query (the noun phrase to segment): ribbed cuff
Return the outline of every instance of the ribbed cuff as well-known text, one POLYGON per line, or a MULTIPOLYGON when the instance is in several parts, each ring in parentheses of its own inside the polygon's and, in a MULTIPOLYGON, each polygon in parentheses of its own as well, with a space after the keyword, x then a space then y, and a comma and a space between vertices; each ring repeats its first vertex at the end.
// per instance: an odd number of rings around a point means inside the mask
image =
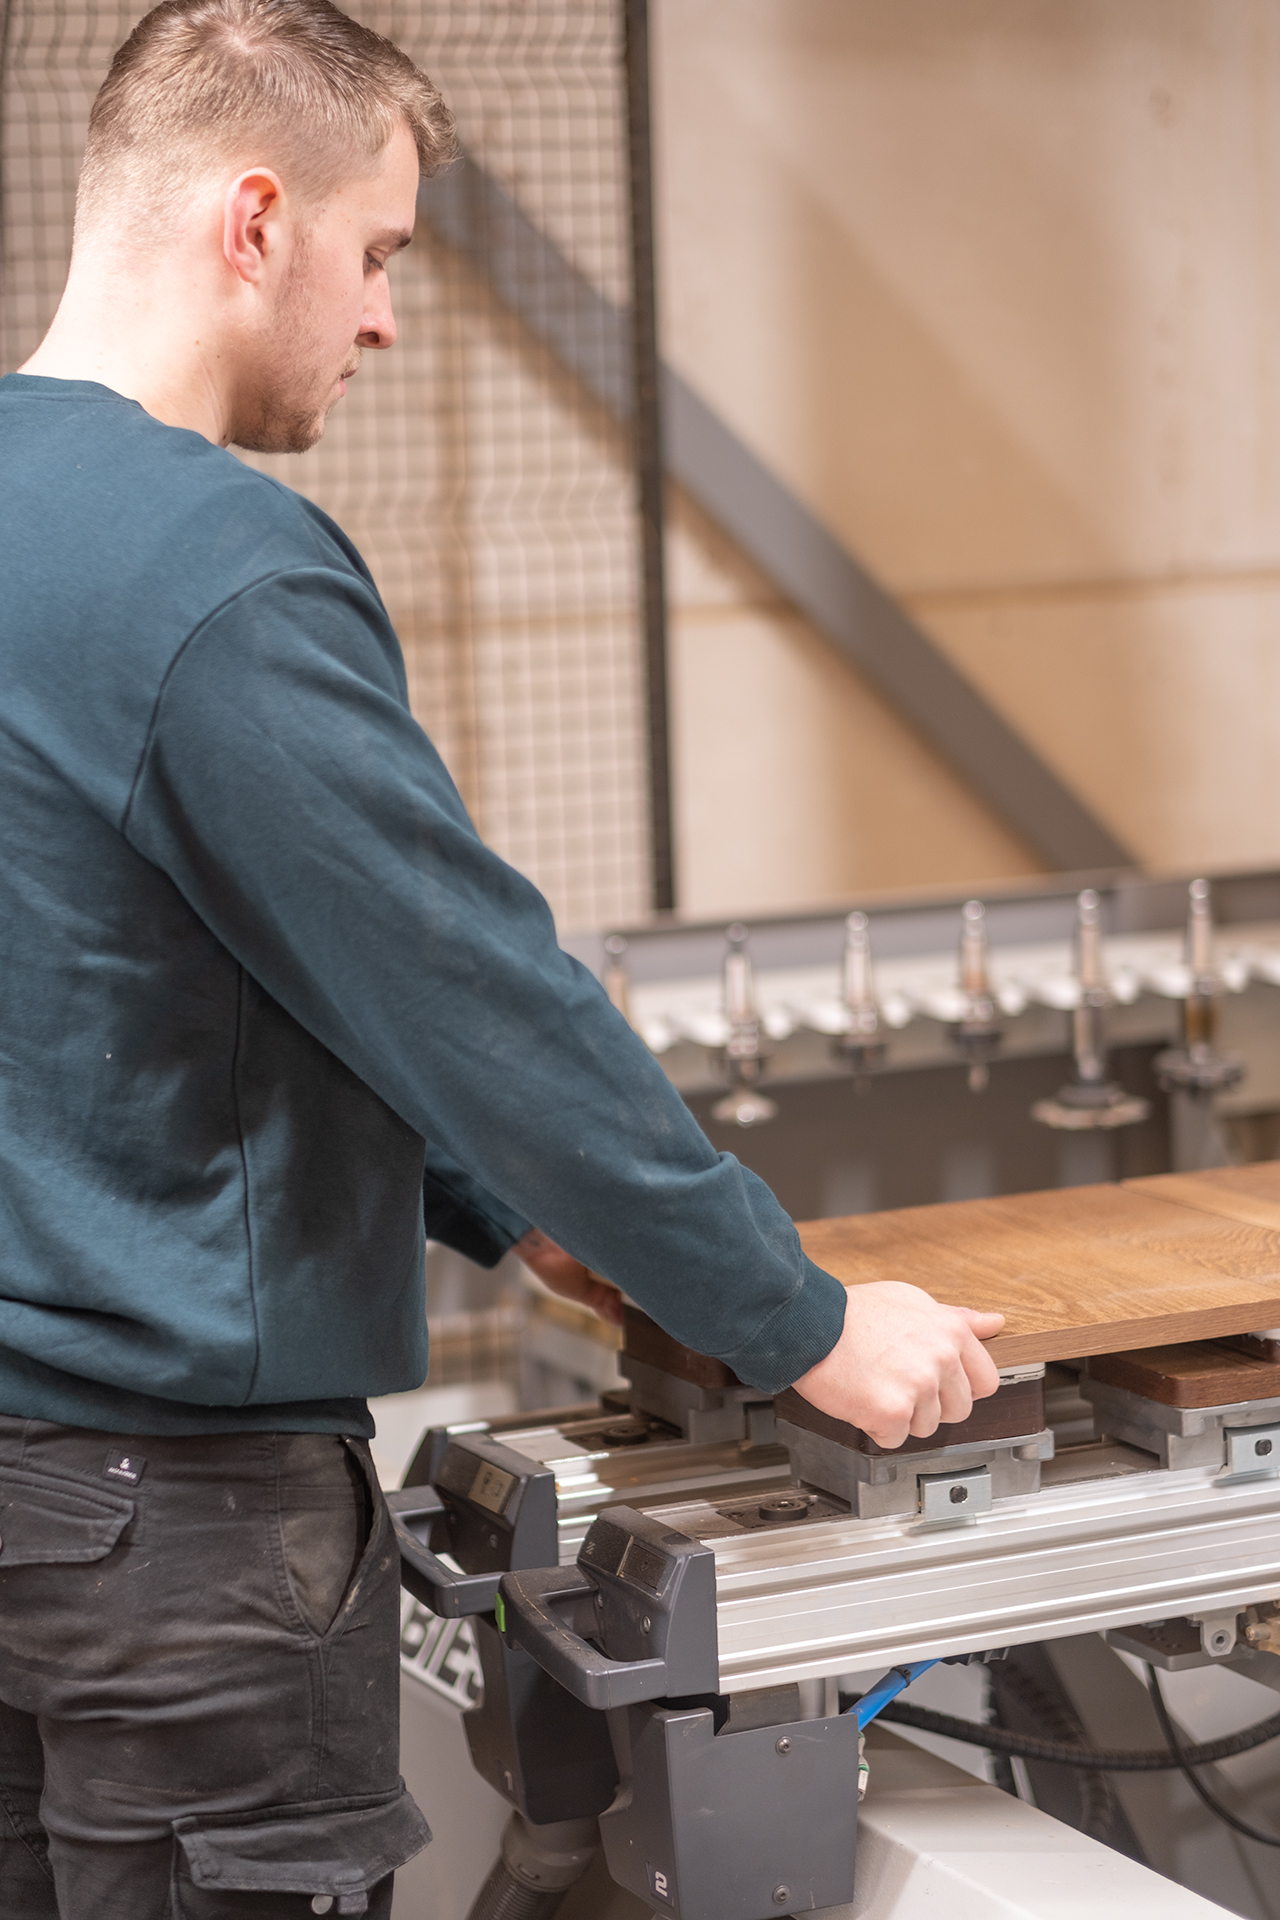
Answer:
POLYGON ((801 1282, 790 1298, 738 1350, 720 1355, 743 1380, 767 1393, 779 1393, 828 1355, 837 1342, 843 1328, 846 1305, 846 1288, 837 1280, 804 1256, 801 1282))

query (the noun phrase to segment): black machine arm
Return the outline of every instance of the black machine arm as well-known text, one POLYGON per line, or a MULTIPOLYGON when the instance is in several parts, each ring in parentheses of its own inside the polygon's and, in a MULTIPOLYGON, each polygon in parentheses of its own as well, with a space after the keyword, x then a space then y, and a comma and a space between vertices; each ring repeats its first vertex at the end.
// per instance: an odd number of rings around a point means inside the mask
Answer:
POLYGON ((638 1511, 618 1506, 592 1523, 575 1568, 511 1572, 502 1580, 499 1617, 509 1640, 520 1645, 555 1679, 586 1706, 603 1709, 649 1700, 714 1693, 719 1689, 714 1556, 709 1547, 638 1511))
POLYGON ((417 1599, 439 1617, 452 1618, 492 1611, 501 1577, 500 1572, 467 1574, 446 1564, 431 1547, 432 1528, 445 1520, 446 1508, 434 1486, 399 1489, 386 1496, 401 1562, 401 1583, 417 1599))
POLYGON ((404 1488, 386 1495, 401 1559, 403 1584, 414 1597, 436 1614, 449 1619, 493 1611, 502 1574, 511 1568, 556 1566, 559 1556, 555 1478, 551 1469, 482 1431, 445 1436, 437 1451, 433 1484, 404 1488))
POLYGON ((547 1674, 582 1704, 599 1711, 659 1697, 667 1691, 664 1659, 612 1660, 571 1625, 572 1613, 580 1610, 580 1602, 592 1603, 597 1589, 574 1569, 537 1569, 503 1576, 500 1618, 508 1640, 530 1652, 547 1674))

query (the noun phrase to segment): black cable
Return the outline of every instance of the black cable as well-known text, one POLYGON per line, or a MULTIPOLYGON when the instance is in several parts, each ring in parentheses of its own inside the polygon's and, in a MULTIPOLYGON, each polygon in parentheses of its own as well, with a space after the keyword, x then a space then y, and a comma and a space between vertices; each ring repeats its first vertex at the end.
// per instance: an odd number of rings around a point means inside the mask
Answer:
MULTIPOLYGON (((987 1667, 991 1711, 988 1723, 1016 1737, 1044 1738, 1056 1746, 1075 1750, 1088 1745, 1087 1732, 1043 1649, 1034 1647, 1012 1648, 1004 1660, 987 1667)), ((1125 1821, 1109 1775, 1099 1770, 1071 1769, 1068 1784, 1061 1780, 1037 1782, 1029 1770, 1028 1779, 1034 1802, 1106 1845, 1116 1845, 1117 1829, 1125 1821), (1069 1800, 1074 1795, 1075 1814, 1060 1802, 1064 1786, 1069 1800)))
POLYGON ((1219 1802, 1193 1770, 1196 1763, 1191 1756, 1196 1750, 1182 1746, 1164 1700, 1155 1668, 1147 1662, 1148 1683, 1156 1713, 1171 1753, 1176 1757, 1176 1763, 1200 1799, 1214 1815, 1240 1834, 1258 1843, 1280 1848, 1280 1836, 1267 1834, 1245 1822, 1219 1802))
POLYGON ((1158 1771, 1205 1765, 1249 1751, 1280 1736, 1280 1714, 1232 1736, 1182 1749, 1179 1757, 1176 1749, 1118 1750, 1085 1748, 1038 1739, 895 1701, 882 1710, 879 1718, 1000 1752, 1061 1765, 1105 1771, 1158 1771))

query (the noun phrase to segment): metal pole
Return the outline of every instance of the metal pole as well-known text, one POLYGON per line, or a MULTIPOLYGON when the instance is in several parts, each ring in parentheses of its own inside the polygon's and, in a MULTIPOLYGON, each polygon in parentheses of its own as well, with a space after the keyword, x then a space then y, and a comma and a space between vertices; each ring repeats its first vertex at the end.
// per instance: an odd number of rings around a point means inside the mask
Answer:
POLYGON ((652 905, 660 911, 674 908, 676 895, 673 845, 664 538, 664 472, 661 428, 653 205, 648 0, 623 0, 629 148, 629 188, 632 279, 633 442, 641 524, 641 597, 644 634, 648 720, 652 865, 652 905))

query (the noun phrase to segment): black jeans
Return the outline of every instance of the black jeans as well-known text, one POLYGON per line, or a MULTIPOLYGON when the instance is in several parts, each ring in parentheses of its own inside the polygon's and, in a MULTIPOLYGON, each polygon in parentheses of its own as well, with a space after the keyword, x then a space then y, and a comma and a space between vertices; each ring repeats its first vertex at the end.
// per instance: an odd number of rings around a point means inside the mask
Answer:
POLYGON ((0 1416, 0 1915, 5 1920, 299 1920, 314 1913, 390 1915, 392 1876, 431 1837, 398 1772, 398 1555, 365 1443, 326 1435, 260 1434, 138 1439, 0 1416))

